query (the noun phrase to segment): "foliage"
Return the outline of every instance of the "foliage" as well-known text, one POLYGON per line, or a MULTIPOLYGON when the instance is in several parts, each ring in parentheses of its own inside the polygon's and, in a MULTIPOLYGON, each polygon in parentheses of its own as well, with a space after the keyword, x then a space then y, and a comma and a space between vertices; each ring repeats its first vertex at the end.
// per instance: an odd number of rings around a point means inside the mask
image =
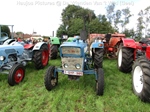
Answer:
MULTIPOLYGON (((132 88, 132 78, 130 74, 126 74, 119 72, 116 66, 117 62, 116 60, 109 60, 105 58, 104 61, 103 66, 105 77, 105 87, 103 96, 97 96, 95 93, 95 79, 94 75, 86 75, 81 77, 79 81, 71 81, 67 79, 67 76, 60 73, 59 78, 58 85, 51 91, 47 91, 44 86, 44 77, 47 67, 42 70, 34 70, 33 63, 29 63, 26 67, 26 75, 22 83, 14 87, 10 87, 7 82, 7 75, 3 74, 0 75, 0 101, 1 105, 0 106, 1 112, 148 112, 150 105, 149 103, 145 103, 141 102, 139 98, 133 93, 132 88)), ((60 59, 55 60, 49 60, 49 66, 51 65, 60 66, 61 64, 60 59)))
POLYGON ((96 17, 94 11, 89 9, 85 9, 79 6, 73 5, 68 5, 63 11, 61 15, 62 15, 62 23, 58 29, 57 32, 57 36, 61 36, 65 34, 67 34, 69 36, 79 35, 82 28, 83 29, 85 24, 87 32, 90 31, 89 33, 107 33, 114 32, 114 28, 111 26, 110 22, 108 22, 105 16, 106 15, 98 15, 100 16, 96 17))
POLYGON ((89 25, 90 31, 90 33, 99 33, 103 34, 110 33, 114 33, 115 31, 115 29, 113 29, 110 23, 110 22, 107 21, 104 15, 99 15, 98 18, 92 20, 89 25))
POLYGON ((122 30, 124 30, 125 29, 127 24, 129 24, 129 19, 132 15, 130 13, 130 9, 128 7, 124 9, 122 9, 123 18, 122 23, 122 30))
POLYGON ((8 34, 8 37, 11 37, 11 35, 9 27, 5 25, 1 26, 1 32, 4 32, 8 34))
POLYGON ((115 27, 118 32, 121 31, 121 30, 119 30, 120 25, 122 27, 122 32, 126 29, 126 25, 129 24, 130 20, 129 22, 130 17, 132 17, 132 15, 130 9, 128 7, 121 10, 120 9, 116 10, 115 11, 116 5, 113 1, 112 3, 111 3, 106 7, 107 15, 106 16, 107 18, 111 24, 112 25, 115 27))
POLYGON ((138 14, 139 18, 137 19, 138 23, 137 26, 137 37, 139 41, 140 39, 141 37, 142 39, 143 32, 142 32, 145 27, 144 26, 144 17, 143 19, 144 13, 142 9, 138 14))
POLYGON ((80 35, 81 28, 82 30, 83 28, 83 20, 79 18, 75 18, 71 20, 70 23, 69 27, 68 28, 68 32, 69 36, 73 37, 75 35, 80 35))
POLYGON ((57 30, 57 35, 56 33, 57 37, 62 37, 63 35, 67 35, 68 34, 66 29, 65 25, 61 24, 57 30))
POLYGON ((125 29, 122 33, 126 35, 126 37, 131 38, 135 38, 136 34, 135 35, 134 29, 128 30, 130 29, 125 29))

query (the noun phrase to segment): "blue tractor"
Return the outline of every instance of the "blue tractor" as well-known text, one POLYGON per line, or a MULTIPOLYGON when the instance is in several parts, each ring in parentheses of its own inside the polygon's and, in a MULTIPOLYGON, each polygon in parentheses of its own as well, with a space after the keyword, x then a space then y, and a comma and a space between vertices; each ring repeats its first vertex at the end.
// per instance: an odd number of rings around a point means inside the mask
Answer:
POLYGON ((2 41, 2 45, 0 45, 0 73, 4 74, 8 74, 8 83, 10 86, 14 86, 14 85, 18 84, 23 81, 25 74, 25 67, 29 61, 33 61, 36 69, 41 69, 45 67, 48 63, 49 59, 49 44, 45 42, 39 42, 35 44, 30 44, 26 43, 23 41, 15 41, 12 37, 11 39, 7 39, 4 41, 2 41))
POLYGON ((60 47, 61 67, 51 66, 47 69, 44 79, 45 88, 49 91, 53 89, 58 83, 58 73, 61 73, 67 75, 69 80, 77 80, 84 75, 93 74, 95 75, 96 87, 96 94, 99 95, 103 95, 104 89, 104 73, 102 68, 104 49, 104 44, 102 38, 96 38, 90 45, 87 41, 86 37, 81 33, 81 35, 75 39, 74 38, 73 42, 63 42, 60 46, 60 47))

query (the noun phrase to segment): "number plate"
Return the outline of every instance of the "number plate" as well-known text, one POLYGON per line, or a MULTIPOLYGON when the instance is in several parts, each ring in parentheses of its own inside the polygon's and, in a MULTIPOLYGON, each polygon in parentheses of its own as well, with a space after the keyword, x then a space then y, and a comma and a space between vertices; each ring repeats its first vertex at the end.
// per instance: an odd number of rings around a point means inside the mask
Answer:
POLYGON ((73 75, 79 76, 83 76, 83 72, 70 71, 64 71, 64 74, 73 75))

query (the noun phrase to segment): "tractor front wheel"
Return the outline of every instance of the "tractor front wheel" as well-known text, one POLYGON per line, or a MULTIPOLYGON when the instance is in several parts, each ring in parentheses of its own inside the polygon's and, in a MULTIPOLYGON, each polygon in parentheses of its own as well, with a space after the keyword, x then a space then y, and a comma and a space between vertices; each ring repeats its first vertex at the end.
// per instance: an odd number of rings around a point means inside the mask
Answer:
POLYGON ((97 75, 96 88, 96 94, 100 96, 101 95, 103 95, 104 91, 104 73, 102 68, 98 68, 97 71, 97 75))
POLYGON ((132 75, 132 84, 134 93, 143 101, 146 102, 150 102, 150 64, 149 60, 148 60, 144 57, 142 57, 138 59, 134 62, 133 66, 132 75))
POLYGON ((92 52, 95 54, 91 56, 94 56, 94 67, 97 68, 102 68, 103 64, 102 66, 103 61, 104 49, 100 48, 96 48, 95 51, 96 52, 92 52))
POLYGON ((13 85, 18 84, 22 81, 23 81, 25 74, 25 69, 23 65, 18 63, 19 64, 12 65, 14 66, 10 69, 8 77, 8 84, 11 86, 15 86, 13 85))
POLYGON ((51 66, 47 69, 44 79, 45 86, 48 91, 52 90, 58 83, 58 72, 55 72, 55 66, 51 66), (56 74, 55 75, 55 73, 56 73, 56 74))
POLYGON ((131 72, 134 59, 134 53, 132 48, 128 48, 126 47, 120 46, 118 53, 117 65, 119 70, 125 73, 131 72))
POLYGON ((40 49, 41 50, 34 51, 33 59, 34 65, 35 63, 35 68, 37 69, 41 69, 45 67, 48 63, 49 59, 49 56, 48 45, 42 45, 40 49))

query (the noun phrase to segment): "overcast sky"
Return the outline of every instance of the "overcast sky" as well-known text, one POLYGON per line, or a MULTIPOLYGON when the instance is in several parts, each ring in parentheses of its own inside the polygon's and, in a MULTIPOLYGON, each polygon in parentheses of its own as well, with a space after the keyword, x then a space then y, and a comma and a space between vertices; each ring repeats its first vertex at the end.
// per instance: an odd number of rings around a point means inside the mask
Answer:
POLYGON ((132 18, 131 23, 128 27, 132 27, 136 26, 136 19, 135 19, 137 14, 140 10, 145 8, 150 5, 150 0, 98 0, 71 0, 55 0, 57 1, 51 0, 0 0, 0 12, 1 10, 0 17, 0 24, 7 24, 14 25, 14 30, 15 32, 20 31, 27 33, 32 34, 33 30, 39 34, 48 36, 52 35, 52 31, 56 32, 57 29, 61 23, 61 14, 63 9, 69 4, 73 4, 81 6, 85 8, 88 8, 94 11, 96 15, 101 14, 106 14, 106 9, 104 8, 112 2, 110 1, 114 1, 116 4, 116 9, 120 9, 128 7, 130 7, 131 13, 134 14, 134 18, 132 18))

